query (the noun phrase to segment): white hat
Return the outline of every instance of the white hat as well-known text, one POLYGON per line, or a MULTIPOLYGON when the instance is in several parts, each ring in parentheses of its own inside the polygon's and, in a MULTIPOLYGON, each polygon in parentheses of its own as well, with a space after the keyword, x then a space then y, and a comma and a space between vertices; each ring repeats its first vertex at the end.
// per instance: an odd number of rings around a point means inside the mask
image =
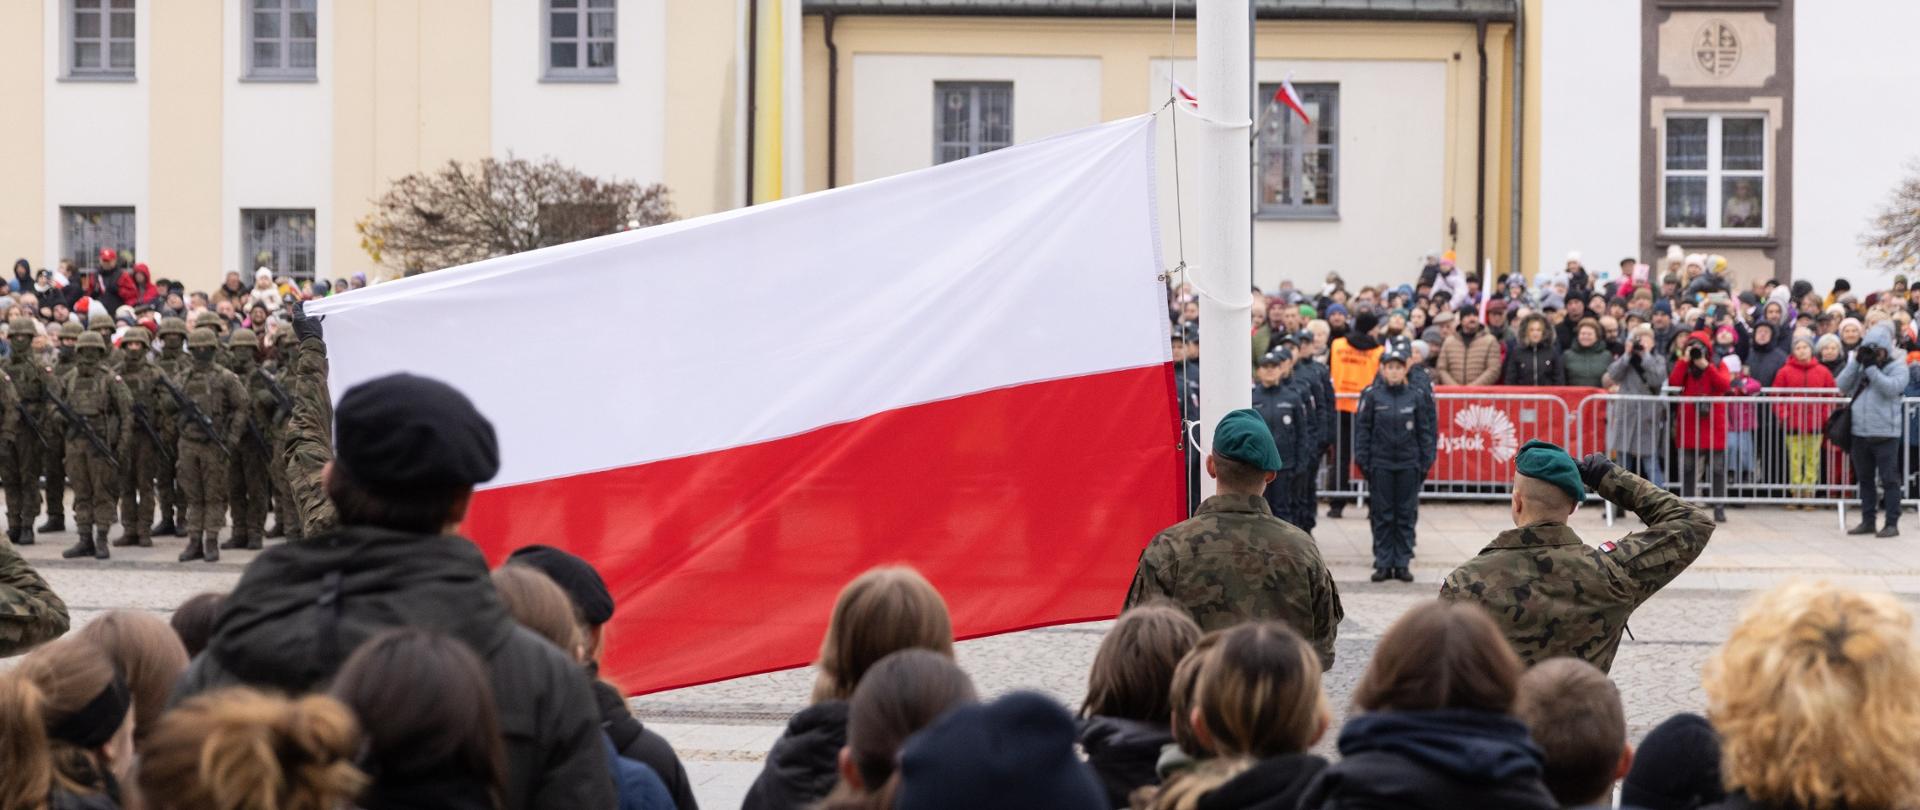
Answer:
POLYGON ((1581 261, 1581 255, 1579 251, 1576 250, 1568 252, 1566 261, 1571 262, 1577 262, 1581 261))
POLYGON ((1667 248, 1666 257, 1668 261, 1680 261, 1684 254, 1683 248, 1676 244, 1672 244, 1667 248))
POLYGON ((1687 254, 1684 260, 1684 266, 1699 266, 1705 270, 1705 255, 1694 253, 1696 254, 1687 254))

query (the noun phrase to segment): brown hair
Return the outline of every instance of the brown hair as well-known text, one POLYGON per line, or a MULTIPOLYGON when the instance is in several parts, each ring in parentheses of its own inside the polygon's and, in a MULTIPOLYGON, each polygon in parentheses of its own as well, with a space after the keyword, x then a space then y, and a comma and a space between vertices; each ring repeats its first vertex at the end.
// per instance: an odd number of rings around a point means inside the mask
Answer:
POLYGON ((44 810, 53 789, 84 795, 113 790, 109 762, 96 750, 87 750, 49 735, 49 728, 75 714, 112 686, 116 673, 107 653, 94 643, 77 637, 53 641, 24 658, 11 672, 0 674, 0 764, 0 806, 12 810, 44 810))
POLYGON ((1170 722, 1172 711, 1169 695, 1175 668, 1202 634, 1199 627, 1180 607, 1168 601, 1157 600, 1124 612, 1101 642, 1089 674, 1088 693, 1079 713, 1084 717, 1107 716, 1162 725, 1170 722))
POLYGON ((351 713, 335 699, 313 694, 294 701, 245 688, 228 688, 190 698, 161 717, 138 764, 137 782, 151 810, 218 808, 222 810, 330 810, 353 798, 366 781, 351 761, 360 742, 351 713))
POLYGON ((1330 715, 1322 689, 1320 661, 1312 646, 1289 626, 1274 621, 1239 625, 1226 631, 1206 662, 1199 677, 1197 703, 1217 756, 1262 759, 1305 751, 1320 730, 1320 722, 1330 715))
POLYGON ((189 598, 177 607, 169 620, 169 624, 181 641, 189 659, 200 654, 207 646, 210 641, 217 618, 226 600, 226 594, 219 592, 203 592, 189 598))
POLYGON ((1589 805, 1604 797, 1612 785, 1627 740, 1624 712, 1618 689, 1606 674, 1584 660, 1563 657, 1541 662, 1521 676, 1514 712, 1530 729, 1533 740, 1544 752, 1545 766, 1542 781, 1562 806, 1589 805))
POLYGON ((538 569, 524 565, 504 565, 490 572, 493 584, 515 621, 551 642, 570 658, 579 659, 579 628, 575 621, 573 604, 565 592, 546 574, 538 569))
POLYGON ((865 789, 856 790, 842 780, 821 809, 871 806, 874 795, 892 792, 898 755, 908 738, 953 708, 978 701, 974 686, 969 677, 948 657, 923 649, 908 649, 892 653, 871 667, 851 697, 846 732, 848 753, 865 789))
POLYGON ((1375 655, 1354 691, 1353 704, 1364 711, 1413 711, 1443 709, 1464 709, 1503 713, 1511 712, 1522 665, 1490 617, 1478 605, 1432 601, 1414 607, 1388 628, 1377 643, 1375 655))
POLYGON ((415 628, 402 628, 385 632, 363 643, 343 664, 330 692, 359 716, 366 738, 365 760, 381 780, 402 780, 421 774, 459 773, 480 781, 499 806, 506 767, 494 693, 487 671, 477 655, 461 642, 447 636, 415 628))
POLYGON ((1225 631, 1219 630, 1203 634, 1175 667, 1169 687, 1169 700, 1172 738, 1182 751, 1195 758, 1207 756, 1210 752, 1200 742, 1191 722, 1191 710, 1197 703, 1197 689, 1200 676, 1208 657, 1217 646, 1225 631))
POLYGON ((183 645, 170 626, 152 614, 133 610, 113 610, 100 616, 80 630, 79 637, 93 641, 104 650, 123 676, 130 691, 135 722, 134 733, 136 746, 141 744, 168 703, 177 680, 187 667, 188 658, 183 645))
POLYGON ((819 670, 813 694, 814 702, 849 698, 867 670, 881 659, 898 650, 914 648, 927 649, 951 658, 953 654, 953 635, 947 607, 937 590, 916 571, 903 565, 872 568, 848 584, 838 595, 816 664, 819 670))

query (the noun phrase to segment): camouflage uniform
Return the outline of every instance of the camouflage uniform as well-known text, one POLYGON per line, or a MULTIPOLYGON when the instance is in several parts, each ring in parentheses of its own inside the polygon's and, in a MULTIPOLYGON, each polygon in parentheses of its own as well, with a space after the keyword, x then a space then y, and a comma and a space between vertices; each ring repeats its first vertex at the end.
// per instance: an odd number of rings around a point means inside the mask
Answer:
MULTIPOLYGON (((66 462, 65 441, 43 421, 42 425, 49 430, 49 446, 43 456, 45 483, 45 502, 47 521, 38 529, 43 532, 65 530, 66 462)), ((77 320, 69 320, 59 328, 57 359, 51 370, 51 379, 56 382, 74 369, 73 352, 78 339, 84 331, 77 320)), ((46 411, 50 419, 54 415, 50 407, 46 411)))
MULTIPOLYGON (((161 350, 154 363, 169 380, 179 380, 192 361, 184 349, 188 333, 184 318, 169 317, 162 320, 158 334, 161 344, 161 350)), ((156 482, 159 506, 159 522, 153 528, 153 533, 164 536, 185 536, 184 521, 180 508, 180 495, 176 480, 176 470, 173 464, 161 463, 156 482)), ((177 457, 180 435, 179 424, 176 419, 158 419, 155 426, 166 449, 166 456, 177 457)), ((161 402, 171 402, 166 397, 161 402)))
POLYGON ((66 633, 70 625, 68 610, 62 599, 54 593, 45 581, 18 553, 10 543, 0 540, 0 657, 19 654, 38 644, 57 638, 66 633))
POLYGON ((1284 620, 1313 643, 1325 670, 1334 664, 1336 630, 1344 615, 1337 588, 1310 536, 1275 517, 1261 495, 1218 494, 1205 500, 1193 517, 1159 533, 1143 553, 1125 604, 1127 608, 1164 596, 1185 607, 1204 631, 1223 629, 1248 620, 1284 620))
POLYGON ((13 350, 3 368, 9 381, 6 387, 15 397, 8 403, 6 420, 20 422, 6 453, 0 456, 0 480, 4 481, 10 541, 30 546, 34 541, 34 520, 40 513, 40 476, 45 467, 44 455, 57 440, 48 426, 45 392, 53 383, 51 371, 34 356, 31 343, 36 334, 34 324, 28 319, 14 319, 8 326, 13 350), (39 429, 27 428, 28 415, 39 429))
POLYGON ((132 398, 124 382, 106 366, 107 344, 97 333, 89 332, 78 340, 75 368, 58 379, 59 394, 79 420, 68 423, 64 414, 60 416, 65 429, 67 474, 74 492, 74 521, 78 542, 62 554, 68 558, 91 555, 102 560, 110 557, 108 536, 116 514, 121 473, 114 457, 131 444, 132 398), (86 435, 87 426, 106 446, 98 449, 86 435))
MULTIPOLYGON (((272 450, 268 465, 271 482, 276 525, 267 532, 267 537, 284 536, 293 541, 299 541, 304 535, 298 510, 291 492, 288 459, 289 431, 287 421, 291 414, 291 404, 283 413, 276 398, 273 418, 268 423, 269 440, 272 450)), ((291 400, 292 394, 289 383, 298 356, 299 343, 290 330, 283 330, 275 339, 276 355, 274 373, 282 390, 291 400)))
POLYGON ((185 499, 188 546, 179 561, 199 559, 215 562, 219 558, 218 536, 227 506, 229 453, 240 443, 246 423, 244 417, 249 406, 244 386, 232 372, 212 361, 219 350, 217 338, 210 329, 196 328, 190 336, 189 347, 194 357, 178 384, 183 394, 211 423, 213 434, 180 408, 181 441, 177 458, 177 477, 185 499))
POLYGON ((1448 576, 1439 592, 1442 600, 1475 602, 1488 610, 1524 663, 1530 666, 1553 657, 1576 656, 1607 672, 1615 657, 1622 633, 1633 610, 1686 569, 1703 551, 1715 526, 1708 513, 1631 473, 1615 467, 1595 489, 1602 497, 1636 513, 1648 528, 1621 539, 1590 548, 1564 523, 1544 523, 1508 530, 1448 576))
POLYGON ((220 547, 228 549, 261 549, 263 544, 269 487, 268 465, 272 449, 264 426, 271 424, 275 401, 256 371, 258 344, 251 329, 242 328, 233 333, 226 351, 227 366, 248 390, 248 408, 234 417, 243 422, 242 440, 234 446, 229 468, 229 503, 234 529, 230 540, 220 547))
POLYGON ((121 454, 120 511, 123 535, 112 543, 117 546, 151 546, 155 528, 153 524, 156 498, 156 484, 162 470, 170 467, 168 459, 173 451, 160 427, 171 420, 160 418, 170 404, 160 378, 163 372, 151 359, 149 349, 150 337, 143 327, 133 327, 122 340, 118 373, 132 396, 134 425, 130 441, 121 454), (156 443, 154 435, 160 435, 161 441, 156 443))
POLYGON ((327 385, 328 367, 325 342, 319 338, 302 339, 294 366, 283 381, 295 404, 287 422, 284 455, 294 511, 304 536, 314 537, 335 527, 337 520, 334 508, 327 495, 322 473, 324 466, 332 460, 332 423, 331 398, 327 385))

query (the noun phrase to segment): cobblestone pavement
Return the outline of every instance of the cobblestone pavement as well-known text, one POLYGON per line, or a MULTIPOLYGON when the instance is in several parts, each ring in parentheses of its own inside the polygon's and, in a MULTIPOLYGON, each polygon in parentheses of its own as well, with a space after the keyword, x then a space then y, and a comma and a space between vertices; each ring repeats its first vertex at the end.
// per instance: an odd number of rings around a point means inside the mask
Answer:
MULTIPOLYGON (((1672 713, 1703 708, 1699 669, 1730 630, 1743 603, 1756 591, 1793 576, 1828 578, 1855 587, 1896 592, 1913 607, 1920 607, 1920 523, 1910 521, 1908 538, 1881 540, 1844 537, 1834 511, 1811 513, 1755 508, 1734 511, 1696 566, 1636 613, 1612 673, 1623 693, 1634 739, 1672 713)), ((1384 628, 1415 602, 1432 597, 1439 578, 1511 523, 1505 505, 1422 505, 1415 584, 1367 583, 1369 539, 1364 510, 1350 510, 1345 520, 1322 520, 1316 537, 1340 581, 1347 616, 1339 637, 1337 665, 1326 678, 1334 709, 1344 717, 1351 692, 1384 628)), ((802 668, 635 698, 640 716, 674 743, 685 761, 704 808, 736 808, 788 715, 803 706, 814 673, 802 668)), ((132 607, 164 613, 197 591, 230 589, 253 552, 224 552, 220 563, 173 563, 184 541, 163 538, 151 549, 115 549, 113 561, 61 560, 58 554, 73 538, 43 535, 40 545, 22 549, 70 604, 79 625, 108 609, 132 607)), ((1017 689, 1040 689, 1073 706, 1082 697, 1087 670, 1108 623, 1092 623, 1034 630, 960 643, 959 660, 986 696, 1017 689)), ((1631 518, 1607 528, 1598 509, 1582 509, 1572 524, 1590 543, 1622 535, 1638 525, 1631 518)), ((1331 733, 1321 748, 1331 754, 1331 733)))

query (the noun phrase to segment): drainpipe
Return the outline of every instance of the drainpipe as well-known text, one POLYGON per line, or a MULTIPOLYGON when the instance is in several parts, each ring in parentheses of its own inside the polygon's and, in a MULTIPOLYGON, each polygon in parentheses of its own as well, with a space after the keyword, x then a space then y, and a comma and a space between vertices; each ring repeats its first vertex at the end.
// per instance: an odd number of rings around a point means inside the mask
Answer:
MULTIPOLYGON (((1488 98, 1488 60, 1486 46, 1487 20, 1482 18, 1476 21, 1477 46, 1479 78, 1478 83, 1478 115, 1476 121, 1476 166, 1475 235, 1476 247, 1472 269, 1477 271, 1484 267, 1485 213, 1485 180, 1487 164, 1487 133, 1486 122, 1488 98)), ((1486 295, 1489 291, 1483 290, 1481 295, 1486 295)))
POLYGON ((745 205, 750 206, 754 204, 756 135, 757 123, 757 88, 758 12, 759 0, 746 0, 748 11, 748 47, 746 71, 746 133, 744 174, 745 178, 745 205))
POLYGON ((1513 54, 1511 70, 1513 92, 1512 107, 1511 179, 1510 242, 1511 265, 1508 272, 1520 272, 1523 267, 1522 251, 1523 243, 1522 235, 1524 179, 1523 175, 1525 82, 1525 0, 1516 3, 1513 30, 1513 54))
POLYGON ((835 11, 826 11, 823 15, 824 39, 829 59, 828 76, 826 155, 827 165, 827 185, 829 189, 837 187, 837 121, 839 61, 837 47, 834 38, 836 15, 835 11))

